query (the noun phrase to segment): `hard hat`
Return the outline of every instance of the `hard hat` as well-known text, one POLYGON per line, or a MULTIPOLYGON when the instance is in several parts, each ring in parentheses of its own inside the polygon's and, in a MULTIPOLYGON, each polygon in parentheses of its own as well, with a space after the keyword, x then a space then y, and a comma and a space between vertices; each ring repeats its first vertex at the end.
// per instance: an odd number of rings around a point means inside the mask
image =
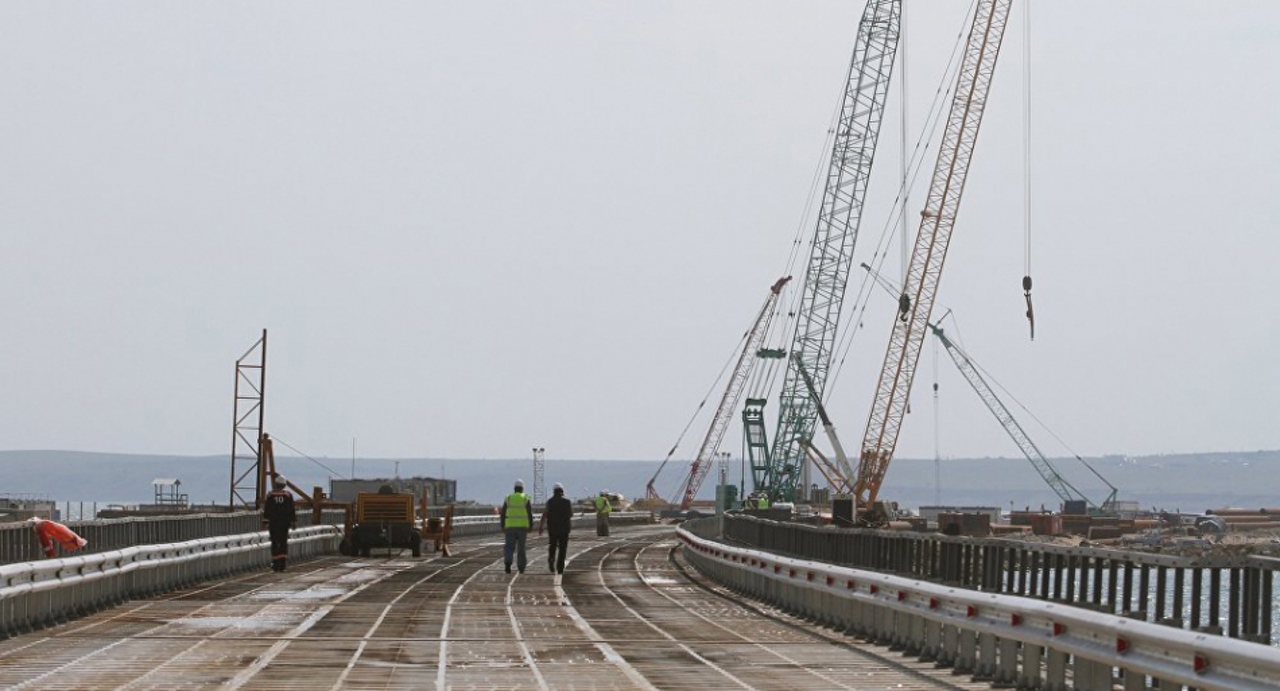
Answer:
POLYGON ((280 489, 287 486, 286 478, 282 475, 276 475, 273 481, 274 488, 280 489))
POLYGON ((564 488, 562 484, 557 482, 553 486, 553 490, 556 491, 562 491, 565 489, 564 488))
POLYGON ((514 484, 514 489, 518 490, 522 490, 524 487, 524 483, 522 479, 517 479, 514 484))

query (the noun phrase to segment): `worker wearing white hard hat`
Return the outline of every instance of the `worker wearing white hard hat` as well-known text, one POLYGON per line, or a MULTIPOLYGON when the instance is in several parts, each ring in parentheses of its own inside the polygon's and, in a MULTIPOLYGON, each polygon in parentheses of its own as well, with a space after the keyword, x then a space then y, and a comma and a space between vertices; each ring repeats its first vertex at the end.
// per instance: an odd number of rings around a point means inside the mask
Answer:
POLYGON ((526 549, 527 535, 533 523, 532 501, 524 492, 524 484, 522 479, 517 479, 514 484, 512 493, 505 498, 500 510, 499 516, 504 533, 504 563, 506 572, 510 573, 514 561, 520 573, 524 573, 527 564, 526 549))

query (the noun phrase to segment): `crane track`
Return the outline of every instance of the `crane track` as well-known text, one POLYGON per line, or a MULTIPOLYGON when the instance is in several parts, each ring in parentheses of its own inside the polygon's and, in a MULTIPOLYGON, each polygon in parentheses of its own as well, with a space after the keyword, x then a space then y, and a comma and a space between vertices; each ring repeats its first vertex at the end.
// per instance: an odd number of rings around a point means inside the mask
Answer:
POLYGON ((546 571, 544 542, 531 540, 527 574, 510 576, 503 571, 499 542, 456 542, 453 557, 373 559, 327 557, 301 564, 282 575, 261 570, 106 610, 68 624, 0 642, 0 689, 264 689, 597 689, 784 689, 813 688, 980 689, 932 667, 911 663, 759 605, 740 601, 684 566, 668 528, 626 530, 613 538, 574 535, 566 575, 557 578, 546 571))

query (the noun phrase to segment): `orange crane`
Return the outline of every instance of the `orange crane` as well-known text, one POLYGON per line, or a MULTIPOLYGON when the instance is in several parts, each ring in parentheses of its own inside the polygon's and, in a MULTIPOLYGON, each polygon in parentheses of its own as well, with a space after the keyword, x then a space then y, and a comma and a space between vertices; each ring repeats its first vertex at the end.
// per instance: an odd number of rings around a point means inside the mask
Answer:
MULTIPOLYGON (((711 466, 713 459, 726 432, 753 366, 757 360, 756 354, 761 348, 770 328, 783 287, 791 280, 790 275, 777 280, 769 289, 769 294, 757 315, 750 330, 745 334, 743 347, 739 353, 727 386, 698 452, 690 464, 689 472, 678 491, 681 498, 679 506, 681 511, 688 511, 711 466)), ((653 487, 658 475, 675 450, 674 446, 672 450, 646 485, 646 499, 656 503, 663 503, 662 497, 653 487)))
POLYGON ((891 517, 875 502, 894 452, 909 399, 910 390, 939 285, 946 256, 1008 18, 1011 0, 979 0, 959 71, 950 110, 904 284, 862 444, 857 477, 853 487, 854 500, 864 523, 879 524, 891 517))

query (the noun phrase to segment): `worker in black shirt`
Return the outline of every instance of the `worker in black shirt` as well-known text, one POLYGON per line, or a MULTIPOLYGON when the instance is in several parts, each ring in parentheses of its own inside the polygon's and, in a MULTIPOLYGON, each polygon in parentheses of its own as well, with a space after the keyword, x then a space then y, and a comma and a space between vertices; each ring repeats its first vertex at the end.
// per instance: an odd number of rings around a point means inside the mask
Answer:
POLYGON ((573 506, 569 499, 564 496, 564 487, 559 483, 555 483, 553 491, 553 496, 546 501, 539 525, 539 535, 543 534, 544 525, 549 532, 548 561, 549 568, 553 573, 564 574, 567 547, 573 513, 573 506))
POLYGON ((272 570, 283 573, 287 565, 288 541, 289 530, 296 527, 296 515, 293 497, 287 488, 284 476, 276 475, 273 481, 273 490, 266 496, 263 509, 263 520, 267 523, 271 541, 272 570))

